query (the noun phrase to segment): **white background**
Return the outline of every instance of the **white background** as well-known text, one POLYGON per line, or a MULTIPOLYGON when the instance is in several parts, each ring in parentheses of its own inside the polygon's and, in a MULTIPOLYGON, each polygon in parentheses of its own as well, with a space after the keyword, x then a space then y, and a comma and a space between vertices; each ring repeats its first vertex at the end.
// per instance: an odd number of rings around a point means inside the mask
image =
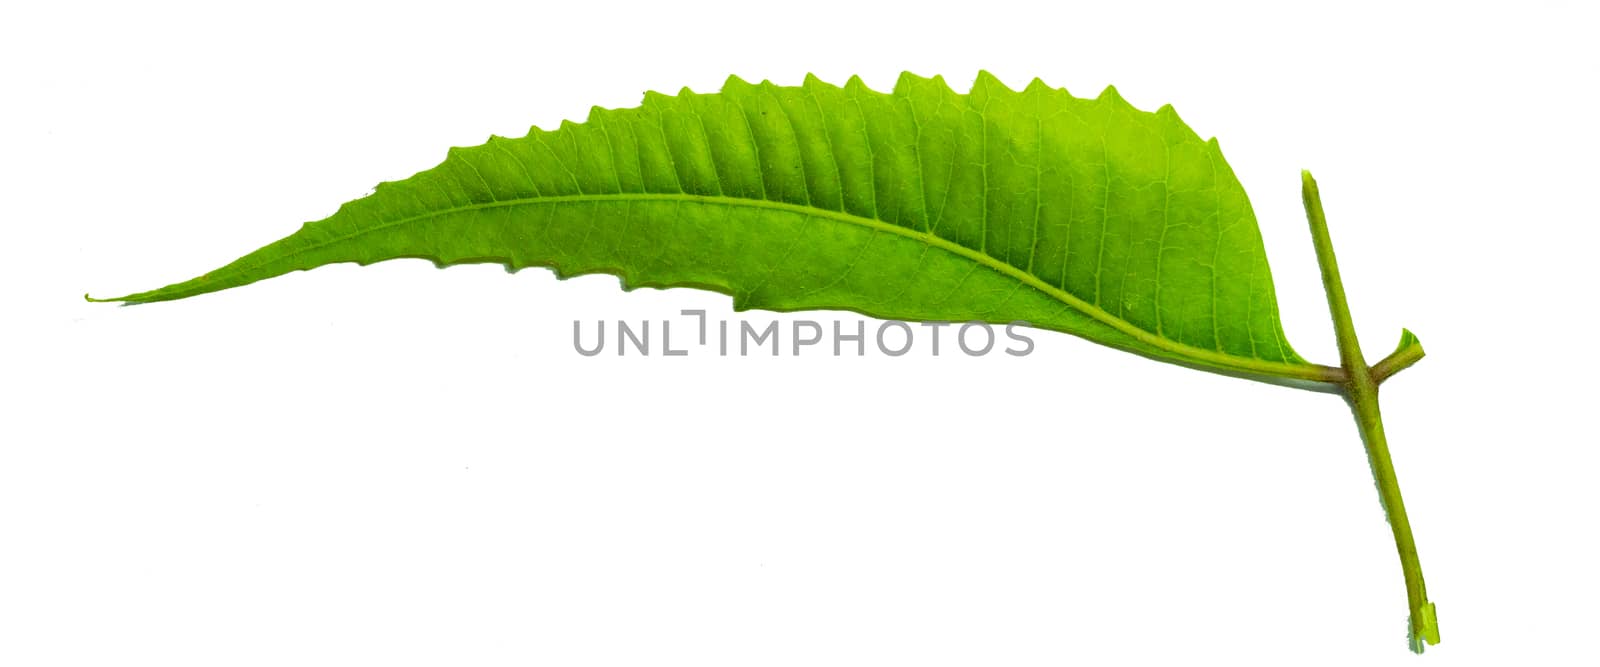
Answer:
POLYGON ((1514 11, 1461 5, 1323 3, 1320 10, 992 2, 895 9, 864 3, 568 3, 484 7, 463 3, 393 6, 37 3, 0 9, 0 229, 4 239, 0 419, 0 665, 669 665, 1422 664, 1405 650, 1405 596, 1398 563, 1350 414, 1338 398, 1199 373, 1041 331, 1032 356, 585 358, 571 350, 571 321, 664 319, 687 307, 734 319, 727 297, 685 290, 621 292, 611 276, 557 282, 547 271, 475 266, 438 270, 419 260, 328 267, 186 301, 128 308, 82 302, 188 279, 323 216, 373 186, 438 164, 446 149, 639 102, 645 89, 715 91, 729 73, 796 86, 807 71, 840 84, 852 73, 887 91, 901 70, 943 75, 964 91, 981 66, 1017 88, 1034 76, 1087 97, 1111 83, 1141 109, 1171 103, 1202 136, 1217 136, 1257 209, 1290 338, 1304 356, 1332 364, 1337 358, 1298 193, 1299 168, 1318 174, 1358 328, 1372 360, 1390 351, 1403 325, 1419 333, 1429 357, 1383 388, 1388 432, 1445 641, 1421 659, 1433 664, 1597 664, 1595 361, 1596 16, 1582 3, 1520 3, 1514 11))

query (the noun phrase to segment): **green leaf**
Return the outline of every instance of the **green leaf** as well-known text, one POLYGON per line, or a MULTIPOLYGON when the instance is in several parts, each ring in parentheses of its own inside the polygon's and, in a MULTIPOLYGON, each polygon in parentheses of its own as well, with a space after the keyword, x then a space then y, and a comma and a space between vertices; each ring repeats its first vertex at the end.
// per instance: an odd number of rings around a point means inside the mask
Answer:
POLYGON ((1016 93, 985 71, 967 96, 955 93, 940 79, 903 75, 891 95, 874 92, 853 77, 842 89, 810 77, 799 88, 729 79, 720 94, 648 94, 639 109, 592 109, 587 122, 450 151, 444 163, 342 206, 335 214, 196 279, 111 300, 139 303, 191 297, 325 264, 421 257, 443 266, 471 262, 550 267, 561 277, 600 272, 620 275, 625 288, 691 286, 731 294, 736 309, 841 309, 889 319, 1028 323, 1166 361, 1244 376, 1327 380, 1329 369, 1304 362, 1284 339, 1267 261, 1249 201, 1214 140, 1202 141, 1168 105, 1153 113, 1136 110, 1109 87, 1097 99, 1081 99, 1036 80, 1016 93))
POLYGON ((1202 141, 1167 105, 1152 113, 1134 109, 1111 88, 1089 101, 1035 81, 1018 93, 982 72, 969 95, 956 94, 942 80, 903 75, 891 95, 873 92, 854 77, 842 89, 810 77, 798 88, 730 79, 719 94, 647 95, 639 109, 593 109, 587 122, 450 151, 444 163, 342 206, 335 214, 199 278, 111 300, 138 303, 185 298, 337 262, 369 263, 404 257, 427 258, 441 266, 477 262, 549 267, 562 277, 591 273, 618 274, 625 287, 696 287, 730 294, 737 309, 840 309, 899 320, 1025 322, 1174 364, 1341 393, 1354 411, 1402 562, 1414 650, 1439 640, 1437 615, 1428 595, 1379 415, 1377 385, 1424 356, 1419 340, 1407 330, 1394 354, 1369 367, 1358 347, 1316 181, 1303 172, 1302 193, 1341 355, 1339 368, 1307 363, 1285 342, 1260 233, 1247 198, 1214 140, 1202 141))

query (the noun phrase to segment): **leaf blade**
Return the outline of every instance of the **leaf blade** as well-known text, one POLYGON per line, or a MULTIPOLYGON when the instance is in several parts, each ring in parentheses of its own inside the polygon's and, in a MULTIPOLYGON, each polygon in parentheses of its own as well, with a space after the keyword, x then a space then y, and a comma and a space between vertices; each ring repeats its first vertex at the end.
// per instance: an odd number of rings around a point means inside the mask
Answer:
POLYGON ((731 79, 720 94, 648 94, 638 109, 593 110, 587 122, 450 151, 444 163, 342 206, 334 215, 199 278, 116 300, 142 302, 182 298, 335 262, 369 263, 400 257, 424 257, 440 265, 482 261, 553 268, 561 277, 596 272, 617 273, 627 286, 695 286, 731 294, 738 309, 845 309, 893 319, 1024 321, 1154 358, 1232 374, 1327 381, 1329 368, 1305 363, 1284 341, 1263 249, 1247 199, 1213 141, 1203 142, 1167 107, 1154 114, 1136 110, 1112 90, 1091 101, 1036 83, 1017 93, 983 72, 969 95, 958 95, 940 80, 904 75, 891 95, 873 92, 856 78, 839 88, 810 77, 799 88, 731 79))

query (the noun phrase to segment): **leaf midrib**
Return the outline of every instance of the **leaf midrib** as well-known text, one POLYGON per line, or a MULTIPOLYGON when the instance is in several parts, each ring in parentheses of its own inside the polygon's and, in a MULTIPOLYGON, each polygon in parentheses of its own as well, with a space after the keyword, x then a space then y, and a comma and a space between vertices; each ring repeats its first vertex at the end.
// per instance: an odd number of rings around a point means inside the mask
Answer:
POLYGON ((1031 273, 987 254, 935 235, 886 222, 842 212, 762 199, 676 193, 615 193, 607 194, 551 196, 507 199, 447 208, 380 224, 291 251, 270 261, 250 268, 257 269, 283 262, 301 254, 390 228, 426 219, 479 210, 548 204, 608 201, 674 201, 723 206, 767 209, 817 217, 901 236, 950 252, 1015 279, 1092 318, 1145 344, 1170 353, 1179 359, 1205 365, 1275 377, 1323 382, 1339 382, 1340 369, 1314 364, 1293 364, 1255 359, 1199 348, 1168 339, 1143 329, 1043 280, 1031 273))

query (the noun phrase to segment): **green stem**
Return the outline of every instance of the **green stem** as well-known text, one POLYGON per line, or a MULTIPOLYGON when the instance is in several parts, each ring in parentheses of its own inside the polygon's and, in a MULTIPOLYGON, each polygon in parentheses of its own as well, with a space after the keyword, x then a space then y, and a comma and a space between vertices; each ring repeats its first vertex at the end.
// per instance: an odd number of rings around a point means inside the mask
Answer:
MULTIPOLYGON (((1439 633, 1434 604, 1428 601, 1420 563, 1384 432, 1378 400, 1378 382, 1363 358, 1349 311, 1316 182, 1308 171, 1302 171, 1303 199, 1334 325, 1342 366, 1347 375, 1342 390, 1353 411, 1366 448, 1381 502, 1391 527, 1400 558, 1406 586, 1410 613, 1409 634, 1412 651, 1421 653, 1425 644, 1439 643, 1439 633)), ((1384 376, 1391 374, 1399 368, 1391 368, 1384 376)))
POLYGON ((1374 382, 1381 385, 1385 380, 1420 360, 1424 355, 1423 349, 1415 336, 1408 331, 1404 331, 1400 346, 1390 355, 1371 366, 1371 374, 1374 382))

